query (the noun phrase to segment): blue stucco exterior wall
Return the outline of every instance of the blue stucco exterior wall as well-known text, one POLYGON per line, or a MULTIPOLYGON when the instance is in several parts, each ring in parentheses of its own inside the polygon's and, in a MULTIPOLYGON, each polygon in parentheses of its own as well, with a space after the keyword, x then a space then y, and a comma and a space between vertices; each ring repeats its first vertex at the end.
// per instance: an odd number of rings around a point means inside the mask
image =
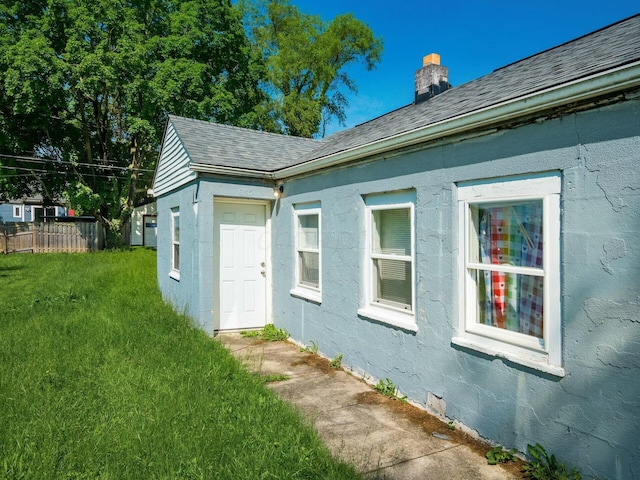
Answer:
MULTIPOLYGON (((578 466, 587 477, 628 479, 640 477, 640 194, 640 100, 637 99, 447 143, 286 181, 283 197, 274 204, 271 217, 272 318, 276 325, 289 331, 293 339, 306 344, 317 343, 320 353, 330 358, 342 353, 344 365, 373 380, 388 378, 413 401, 454 420, 496 443, 525 452, 528 444, 538 442, 563 462, 578 466), (566 375, 561 378, 451 344, 459 326, 457 182, 559 171, 562 178, 561 208, 562 362, 566 375), (365 195, 409 189, 415 192, 415 273, 417 333, 400 329, 356 315, 365 302, 364 270, 366 258, 365 195), (320 201, 322 212, 322 303, 308 301, 290 294, 295 282, 294 204, 320 201)), ((213 333, 213 201, 215 196, 273 200, 271 187, 203 178, 158 199, 158 277, 163 296, 208 332, 213 333), (181 214, 181 281, 170 278, 170 209, 179 206, 181 214)))
POLYGON ((330 358, 342 353, 344 364, 373 379, 390 378, 411 400, 434 408, 434 398, 442 413, 477 431, 481 436, 525 452, 528 443, 538 442, 565 462, 580 467, 584 474, 606 478, 637 478, 640 474, 640 247, 640 102, 634 101, 566 116, 328 173, 287 182, 279 210, 273 218, 274 287, 273 291, 274 321, 302 343, 316 342, 320 352, 330 358), (451 340, 458 328, 458 231, 455 186, 457 182, 553 171, 562 172, 561 269, 564 378, 560 378, 452 345, 451 340), (417 334, 359 317, 355 312, 365 304, 365 209, 363 195, 406 189, 416 190, 416 306, 417 334), (290 296, 294 280, 294 236, 292 230, 293 204, 313 201, 320 201, 322 210, 322 304, 290 296))
POLYGON ((14 204, 5 203, 0 205, 0 222, 7 223, 19 221, 23 221, 20 219, 15 219, 13 215, 14 211, 14 204))
POLYGON ((164 298, 179 311, 189 315, 200 328, 212 335, 214 331, 213 303, 214 293, 214 259, 213 255, 214 201, 216 197, 269 200, 273 199, 273 191, 270 186, 233 183, 204 178, 188 184, 157 199, 158 230, 157 243, 157 269, 159 286, 164 298), (177 207, 180 211, 180 277, 177 281, 169 275, 171 268, 171 209, 177 207))

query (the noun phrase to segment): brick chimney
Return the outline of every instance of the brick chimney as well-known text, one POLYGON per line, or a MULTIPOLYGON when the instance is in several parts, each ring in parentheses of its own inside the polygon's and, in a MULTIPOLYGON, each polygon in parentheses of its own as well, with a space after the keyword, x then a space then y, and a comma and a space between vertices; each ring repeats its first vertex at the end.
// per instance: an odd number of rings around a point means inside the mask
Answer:
POLYGON ((448 81, 448 68, 440 65, 440 54, 432 53, 423 58, 423 67, 415 72, 415 98, 414 103, 418 104, 450 88, 448 81))

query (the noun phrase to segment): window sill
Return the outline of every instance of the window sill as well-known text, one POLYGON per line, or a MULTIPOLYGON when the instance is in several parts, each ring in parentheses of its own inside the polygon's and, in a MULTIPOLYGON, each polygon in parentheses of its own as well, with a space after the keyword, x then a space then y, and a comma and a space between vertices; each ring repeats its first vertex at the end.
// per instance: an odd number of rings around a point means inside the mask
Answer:
POLYGON ((382 308, 368 307, 360 308, 357 312, 359 316, 396 327, 407 331, 414 332, 418 332, 418 327, 415 321, 415 315, 382 308))
POLYGON ((290 290, 290 295, 297 297, 319 304, 321 304, 322 300, 321 292, 313 290, 297 287, 290 290))
POLYGON ((173 270, 169 272, 169 277, 177 281, 180 281, 180 272, 178 271, 173 270))
POLYGON ((561 366, 548 363, 542 360, 527 357, 516 353, 501 351, 473 340, 463 337, 453 337, 451 342, 455 345, 480 352, 489 356, 499 358, 503 358, 511 362, 536 370, 558 377, 565 377, 565 371, 561 366))

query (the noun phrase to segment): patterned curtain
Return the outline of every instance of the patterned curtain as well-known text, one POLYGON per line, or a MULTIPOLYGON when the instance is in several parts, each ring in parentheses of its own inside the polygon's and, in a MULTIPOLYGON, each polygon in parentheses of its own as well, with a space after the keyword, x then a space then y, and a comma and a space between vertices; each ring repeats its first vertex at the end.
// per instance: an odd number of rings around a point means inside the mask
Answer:
MULTIPOLYGON (((482 264, 522 266, 542 269, 543 242, 542 229, 542 201, 521 204, 507 205, 487 208, 479 208, 479 236, 482 264)), ((543 334, 543 277, 511 273, 484 271, 480 274, 478 291, 481 323, 542 338, 543 334)))

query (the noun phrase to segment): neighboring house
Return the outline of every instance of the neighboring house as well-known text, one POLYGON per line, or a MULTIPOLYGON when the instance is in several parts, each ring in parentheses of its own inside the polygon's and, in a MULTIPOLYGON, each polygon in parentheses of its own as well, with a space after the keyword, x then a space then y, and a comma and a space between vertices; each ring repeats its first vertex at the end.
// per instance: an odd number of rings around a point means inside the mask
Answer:
POLYGON ((17 200, 10 200, 9 202, 0 204, 0 222, 5 223, 32 222, 39 222, 58 217, 67 215, 67 211, 65 207, 57 205, 55 206, 44 206, 42 197, 30 197, 17 200))
POLYGON ((156 202, 152 202, 141 206, 136 207, 132 213, 130 225, 131 230, 130 237, 130 245, 135 246, 141 246, 156 247, 157 227, 156 202))
POLYGON ((446 69, 432 56, 416 74, 416 103, 319 141, 287 137, 176 117, 168 120, 154 183, 158 209, 158 282, 163 295, 207 332, 259 327, 270 321, 287 330, 297 342, 317 344, 321 353, 331 358, 342 353, 344 364, 369 379, 389 379, 411 400, 478 432, 481 436, 523 452, 537 441, 562 461, 579 467, 586 476, 622 479, 640 478, 640 22, 637 16, 504 67, 469 83, 448 90, 446 69))

